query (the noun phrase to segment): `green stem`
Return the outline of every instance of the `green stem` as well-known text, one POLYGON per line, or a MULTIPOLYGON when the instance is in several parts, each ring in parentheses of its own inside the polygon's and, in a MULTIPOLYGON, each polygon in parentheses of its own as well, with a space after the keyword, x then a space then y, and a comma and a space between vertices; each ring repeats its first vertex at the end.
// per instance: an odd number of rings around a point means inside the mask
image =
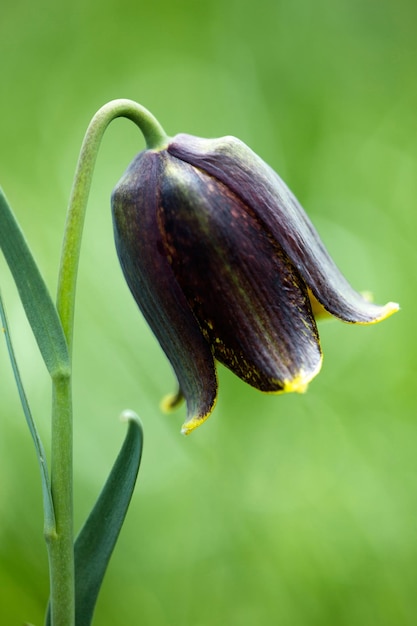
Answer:
POLYGON ((75 612, 73 530, 72 429, 72 413, 71 380, 70 375, 53 379, 52 430, 51 463, 51 488, 54 505, 55 519, 55 527, 54 532, 45 536, 48 549, 51 591, 50 596, 50 623, 54 626, 74 626, 75 612))
POLYGON ((67 216, 67 221, 62 253, 57 302, 57 306, 70 352, 71 354, 73 328, 75 288, 78 263, 84 220, 93 171, 99 147, 104 133, 110 122, 119 117, 124 117, 129 119, 137 125, 143 133, 148 149, 161 149, 167 145, 168 138, 158 121, 154 118, 152 114, 139 104, 129 100, 120 99, 112 101, 103 106, 95 115, 91 121, 85 135, 79 158, 67 216))
MULTIPOLYGON (((51 455, 51 486, 56 522, 56 532, 47 537, 51 585, 51 626, 74 626, 75 615, 74 596, 73 505, 72 414, 71 376, 58 376, 53 379, 52 438, 51 455)), ((157 120, 142 106, 132 101, 123 99, 110 102, 102 107, 95 115, 88 126, 81 149, 68 209, 62 252, 57 295, 57 308, 67 342, 70 356, 72 352, 76 282, 85 213, 95 164, 102 137, 110 122, 119 117, 124 117, 134 122, 142 131, 148 149, 161 150, 168 144, 168 138, 157 120)))

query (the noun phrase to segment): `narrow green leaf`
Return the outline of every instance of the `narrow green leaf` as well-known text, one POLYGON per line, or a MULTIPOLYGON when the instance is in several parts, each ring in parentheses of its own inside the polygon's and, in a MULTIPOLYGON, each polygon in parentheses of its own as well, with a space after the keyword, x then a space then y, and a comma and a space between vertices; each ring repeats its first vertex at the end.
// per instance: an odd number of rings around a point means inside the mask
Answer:
POLYGON ((0 291, 0 318, 13 371, 24 414, 33 440, 40 468, 43 498, 44 520, 44 525, 45 533, 51 533, 55 531, 55 517, 48 470, 46 462, 46 458, 42 442, 35 425, 25 391, 22 382, 14 351, 5 310, 0 291))
POLYGON ((0 245, 14 279, 24 308, 47 368, 52 377, 69 374, 70 368, 68 349, 58 314, 48 290, 17 221, 0 187, 0 245))
MULTIPOLYGON (((94 610, 101 585, 112 553, 116 543, 125 518, 134 488, 140 464, 143 444, 143 433, 141 424, 138 417, 132 411, 125 411, 122 415, 122 419, 128 422, 128 431, 123 445, 101 493, 96 503, 78 536, 75 543, 75 591, 76 615, 75 622, 76 626, 91 626, 94 610)), ((46 621, 46 626, 50 626, 50 614, 49 609, 46 621)))

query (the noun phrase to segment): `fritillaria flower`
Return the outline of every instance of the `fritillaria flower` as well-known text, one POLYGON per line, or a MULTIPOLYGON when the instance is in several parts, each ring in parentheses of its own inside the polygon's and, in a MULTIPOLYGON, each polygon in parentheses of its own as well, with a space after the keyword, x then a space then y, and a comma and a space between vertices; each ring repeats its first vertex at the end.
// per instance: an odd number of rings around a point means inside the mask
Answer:
POLYGON ((322 357, 314 312, 320 309, 346 322, 368 325, 383 320, 398 309, 398 304, 375 305, 353 289, 337 268, 298 201, 280 178, 262 159, 236 138, 202 139, 180 133, 159 150, 146 150, 137 155, 113 191, 112 202, 116 246, 125 277, 135 299, 172 365, 178 379, 180 390, 172 405, 183 396, 187 404, 187 418, 182 431, 188 434, 212 413, 217 394, 216 360, 224 364, 244 381, 264 392, 303 392, 320 370, 322 357))

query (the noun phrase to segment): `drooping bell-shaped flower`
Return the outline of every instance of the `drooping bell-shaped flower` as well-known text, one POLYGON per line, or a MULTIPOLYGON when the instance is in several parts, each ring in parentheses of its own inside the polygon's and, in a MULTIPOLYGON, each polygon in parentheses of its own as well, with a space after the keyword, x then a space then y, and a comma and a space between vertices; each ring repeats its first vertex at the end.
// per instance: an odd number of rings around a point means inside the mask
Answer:
POLYGON ((382 320, 398 309, 398 304, 374 305, 353 289, 334 264, 302 207, 282 180, 262 159, 236 138, 203 139, 180 133, 160 149, 148 149, 137 155, 113 191, 112 202, 116 246, 125 277, 135 299, 171 363, 179 382, 179 397, 186 397, 187 418, 182 431, 188 434, 211 414, 217 396, 216 359, 245 381, 264 392, 302 392, 320 369, 322 357, 313 309, 320 307, 335 317, 350 323, 369 324, 382 320))

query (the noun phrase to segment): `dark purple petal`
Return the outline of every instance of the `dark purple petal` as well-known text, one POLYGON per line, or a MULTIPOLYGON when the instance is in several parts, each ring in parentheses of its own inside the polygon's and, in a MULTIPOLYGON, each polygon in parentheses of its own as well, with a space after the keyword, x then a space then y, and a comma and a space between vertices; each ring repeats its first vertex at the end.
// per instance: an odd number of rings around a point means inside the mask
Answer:
POLYGON ((160 162, 162 153, 146 151, 136 157, 113 192, 112 202, 114 229, 117 251, 126 280, 136 301, 172 365, 177 376, 181 391, 187 402, 187 420, 183 432, 188 432, 204 420, 211 413, 216 399, 217 385, 214 360, 211 349, 204 337, 167 261, 157 220, 159 201, 160 162))
POLYGON ((255 211, 258 217, 283 249, 319 302, 333 315, 345 321, 365 324, 379 321, 399 309, 397 304, 391 302, 384 306, 375 305, 354 290, 338 269, 326 250, 317 233, 298 201, 278 175, 259 157, 242 142, 232 137, 209 140, 197 138, 189 135, 181 134, 172 139, 167 151, 174 156, 199 168, 221 181, 255 211))
POLYGON ((200 324, 203 334, 213 348, 215 357, 246 382, 263 391, 304 391, 308 382, 318 373, 321 363, 321 355, 316 327, 305 284, 285 254, 270 235, 251 209, 227 187, 216 179, 184 162, 171 157, 166 159, 165 174, 162 179, 159 219, 164 233, 165 252, 178 282, 200 324))

